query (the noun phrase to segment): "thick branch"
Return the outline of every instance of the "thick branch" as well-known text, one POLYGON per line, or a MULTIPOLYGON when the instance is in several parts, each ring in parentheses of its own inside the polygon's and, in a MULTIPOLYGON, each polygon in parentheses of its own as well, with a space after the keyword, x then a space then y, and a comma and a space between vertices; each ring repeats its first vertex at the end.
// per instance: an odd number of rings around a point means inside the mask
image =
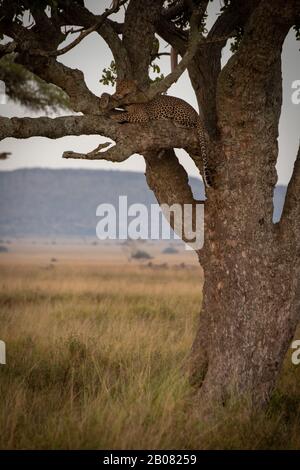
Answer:
POLYGON ((53 118, 46 117, 32 118, 14 118, 0 117, 0 140, 8 137, 19 138, 23 139, 38 136, 46 137, 54 139, 70 135, 87 135, 100 134, 115 138, 118 134, 120 126, 102 116, 69 116, 53 118))
MULTIPOLYGON (((243 212, 236 210, 236 220, 230 223, 231 237, 244 237, 248 232, 247 227, 255 227, 255 237, 273 236, 273 193, 277 178, 276 165, 278 153, 278 124, 281 110, 282 96, 281 50, 284 40, 295 20, 295 1, 287 0, 283 9, 281 0, 262 0, 250 17, 245 28, 243 38, 236 53, 228 62, 219 75, 217 95, 218 127, 220 132, 222 147, 215 157, 218 174, 215 180, 221 194, 226 194, 226 209, 240 201, 244 202, 240 206, 243 212), (239 216, 244 222, 244 234, 238 224, 239 216)), ((213 216, 214 208, 212 204, 205 213, 213 216)))
POLYGON ((143 89, 149 85, 149 76, 148 71, 151 60, 151 56, 153 51, 153 45, 155 38, 155 24, 160 14, 163 2, 163 0, 131 0, 126 11, 122 43, 126 50, 131 64, 131 76, 127 73, 127 78, 138 80, 139 86, 143 89))
POLYGON ((178 30, 172 22, 168 20, 163 16, 160 17, 156 24, 156 30, 157 34, 173 47, 182 57, 186 51, 187 46, 188 38, 187 32, 178 30))
POLYGON ((178 2, 172 5, 167 8, 163 8, 162 13, 163 16, 168 19, 172 19, 176 17, 184 11, 185 7, 185 0, 179 0, 178 2))
POLYGON ((17 53, 15 61, 48 83, 53 83, 66 92, 70 98, 70 105, 74 111, 86 113, 99 113, 98 99, 88 88, 85 83, 83 73, 79 70, 70 68, 63 64, 56 61, 54 57, 49 57, 49 52, 55 48, 60 41, 59 33, 55 36, 51 36, 46 40, 41 41, 41 30, 28 29, 15 22, 4 21, 2 25, 4 32, 13 38, 16 45, 15 49, 17 53))
POLYGON ((173 148, 160 153, 159 157, 156 152, 145 152, 146 168, 146 176, 148 185, 154 192, 157 199, 160 204, 166 204, 170 205, 178 203, 183 204, 194 204, 196 201, 193 196, 192 191, 188 183, 188 175, 185 170, 179 162, 175 154, 173 148), (180 198, 178 198, 178 194, 180 194, 180 198))
POLYGON ((38 56, 33 56, 29 53, 25 52, 17 57, 16 61, 48 83, 52 83, 56 85, 66 92, 70 98, 70 104, 73 110, 77 112, 81 112, 89 114, 95 114, 99 113, 99 108, 98 97, 91 92, 86 85, 84 79, 84 75, 82 71, 78 69, 73 69, 61 63, 57 62, 54 58, 50 58, 38 56))
MULTIPOLYGON (((52 138, 58 138, 69 135, 103 135, 123 144, 124 142, 132 147, 132 153, 143 153, 150 150, 159 150, 169 148, 183 148, 188 147, 197 150, 198 144, 197 134, 194 129, 188 129, 178 128, 170 121, 154 121, 147 124, 147 126, 138 124, 118 124, 113 120, 103 116, 97 116, 90 115, 86 116, 70 116, 54 118, 43 117, 37 118, 12 118, 0 117, 0 140, 8 137, 21 138, 27 138, 36 136, 40 136, 52 138)), ((101 159, 105 158, 105 154, 101 155, 101 159)))
MULTIPOLYGON (((252 12, 254 11, 260 0, 249 0, 246 2, 243 0, 233 0, 223 13, 219 16, 214 24, 208 34, 208 39, 218 38, 223 36, 227 36, 234 33, 237 28, 244 26, 252 12)), ((224 43, 220 45, 221 49, 225 45, 224 43)))
MULTIPOLYGON (((161 206, 165 204, 169 207, 175 204, 181 206, 182 210, 182 214, 184 214, 184 205, 189 205, 191 209, 190 217, 191 229, 195 234, 196 230, 196 210, 197 204, 204 203, 195 200, 188 180, 188 175, 176 156, 173 149, 168 149, 157 154, 157 152, 146 152, 143 154, 146 162, 146 180, 151 190, 153 191, 158 202, 161 206)), ((190 231, 184 234, 182 229, 184 220, 182 218, 179 227, 180 231, 178 234, 177 227, 178 220, 171 216, 168 221, 173 229, 182 239, 188 243, 194 241, 193 236, 190 231)), ((195 250, 195 245, 191 247, 195 250)), ((184 216, 187 217, 187 212, 184 216)))
POLYGON ((212 137, 217 131, 216 93, 218 77, 221 71, 221 59, 222 49, 226 44, 228 38, 232 36, 235 31, 238 27, 244 26, 255 6, 259 0, 250 0, 246 2, 243 0, 233 0, 223 13, 219 16, 209 33, 206 42, 207 47, 199 49, 194 59, 191 63, 188 68, 192 84, 195 90, 199 106, 202 111, 206 126, 212 137))
POLYGON ((284 40, 290 28, 295 22, 300 9, 299 1, 295 0, 287 0, 283 9, 282 0, 261 0, 258 5, 254 10, 246 26, 243 39, 237 52, 222 70, 222 74, 226 75, 232 72, 234 77, 237 77, 242 69, 250 74, 255 70, 257 76, 261 81, 265 80, 265 76, 274 60, 275 53, 277 50, 277 55, 281 53, 281 48, 284 40))

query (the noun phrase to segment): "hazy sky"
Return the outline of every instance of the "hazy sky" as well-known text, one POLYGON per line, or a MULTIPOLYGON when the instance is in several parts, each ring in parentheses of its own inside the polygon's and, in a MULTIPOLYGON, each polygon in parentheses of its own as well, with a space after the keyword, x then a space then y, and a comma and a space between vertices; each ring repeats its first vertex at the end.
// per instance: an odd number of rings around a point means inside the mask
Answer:
MULTIPOLYGON (((144 171, 144 162, 141 156, 135 155, 126 161, 120 164, 102 161, 66 160, 61 159, 62 151, 69 150, 80 152, 87 152, 93 149, 102 141, 107 141, 107 139, 97 136, 81 136, 77 137, 66 137, 54 140, 38 137, 20 140, 8 138, 0 142, 0 151, 9 151, 13 153, 8 160, 0 162, 0 170, 10 170, 23 167, 31 167, 105 169, 144 171)), ((290 178, 298 146, 300 134, 300 104, 292 104, 292 83, 300 79, 300 42, 295 41, 295 33, 291 30, 284 44, 282 57, 283 65, 283 105, 279 128, 279 158, 277 167, 279 182, 286 184, 290 178)), ((98 97, 104 92, 111 92, 111 88, 103 86, 99 81, 103 68, 109 65, 112 59, 111 52, 98 34, 92 33, 78 45, 75 49, 60 57, 61 62, 71 67, 81 69, 84 73, 85 79, 88 86, 98 97)), ((170 88, 169 94, 181 97, 197 108, 196 99, 187 74, 185 72, 177 83, 170 88)), ((34 116, 22 107, 8 102, 0 105, 0 114, 6 116, 34 116)), ((85 0, 86 6, 95 13, 101 13, 111 4, 111 0, 107 1, 85 0)), ((177 150, 178 154, 182 163, 190 175, 198 175, 197 169, 183 150, 177 150)), ((220 0, 215 0, 209 6, 208 30, 217 17, 221 4, 220 0)), ((167 74, 170 70, 169 57, 162 57, 159 62, 163 73, 167 74)), ((223 65, 229 58, 228 46, 223 52, 223 65)), ((169 47, 161 41, 161 50, 169 51, 169 47)), ((123 13, 119 13, 117 19, 122 19, 123 13)))

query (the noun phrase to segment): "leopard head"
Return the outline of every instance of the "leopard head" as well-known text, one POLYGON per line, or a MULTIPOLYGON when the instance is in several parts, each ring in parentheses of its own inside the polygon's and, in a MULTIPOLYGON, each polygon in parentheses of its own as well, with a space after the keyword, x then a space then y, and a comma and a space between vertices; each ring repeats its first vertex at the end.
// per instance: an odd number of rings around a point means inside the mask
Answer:
POLYGON ((135 80, 123 79, 121 80, 117 80, 116 86, 116 90, 113 96, 116 99, 121 99, 130 94, 132 94, 137 93, 138 89, 137 81, 135 80))

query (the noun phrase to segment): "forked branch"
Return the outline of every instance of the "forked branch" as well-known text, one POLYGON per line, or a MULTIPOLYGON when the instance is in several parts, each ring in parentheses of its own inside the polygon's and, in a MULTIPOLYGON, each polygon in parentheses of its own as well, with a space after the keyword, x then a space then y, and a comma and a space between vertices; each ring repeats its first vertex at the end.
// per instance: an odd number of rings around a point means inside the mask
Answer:
POLYGON ((108 147, 112 143, 108 142, 102 143, 97 146, 97 148, 92 151, 85 154, 71 151, 65 151, 63 154, 63 158, 68 159, 76 159, 99 160, 103 160, 115 162, 122 162, 129 158, 134 152, 134 144, 125 139, 117 144, 116 144, 104 151, 100 151, 108 147))
POLYGON ((64 54, 70 51, 76 46, 85 38, 90 34, 95 31, 99 29, 110 15, 119 11, 120 7, 125 4, 129 0, 121 0, 112 3, 112 7, 108 9, 101 15, 99 19, 95 24, 88 28, 80 32, 79 36, 73 41, 68 45, 61 49, 53 51, 48 54, 51 56, 59 56, 64 54))

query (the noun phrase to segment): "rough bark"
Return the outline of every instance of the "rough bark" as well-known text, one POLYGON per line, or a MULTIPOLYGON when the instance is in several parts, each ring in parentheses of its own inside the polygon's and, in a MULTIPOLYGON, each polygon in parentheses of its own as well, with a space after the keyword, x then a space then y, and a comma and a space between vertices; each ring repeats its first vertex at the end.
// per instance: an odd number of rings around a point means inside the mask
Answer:
MULTIPOLYGON (((188 205, 191 207, 192 219, 191 229, 194 235, 197 229, 196 224, 196 207, 200 204, 204 204, 204 202, 195 200, 188 180, 188 176, 185 170, 179 162, 173 149, 168 149, 158 154, 154 151, 144 153, 144 157, 146 162, 146 172, 145 174, 148 185, 161 205, 165 204, 171 207, 176 203, 181 207, 182 217, 179 226, 182 228, 184 224, 184 214, 185 206, 188 205)), ((172 212, 169 222, 176 234, 180 237, 189 244, 196 242, 190 233, 183 234, 182 229, 178 234, 173 214, 172 212)))
MULTIPOLYGON (((203 303, 198 334, 193 347, 191 368, 194 379, 202 384, 199 395, 203 403, 218 399, 223 403, 231 396, 244 396, 255 405, 261 405, 267 402, 275 385, 282 362, 293 336, 299 317, 299 283, 296 278, 299 273, 299 256, 288 256, 288 249, 284 249, 276 226, 272 224, 273 204, 273 191, 276 180, 276 172, 278 125, 282 100, 281 83, 281 46, 293 21, 294 12, 292 2, 287 6, 283 15, 281 10, 282 2, 262 1, 253 14, 246 29, 244 38, 237 52, 219 76, 217 94, 217 108, 220 138, 218 149, 214 157, 219 164, 218 181, 218 190, 211 194, 206 205, 206 241, 202 259, 205 276, 203 303)), ((296 192, 294 181, 292 192, 296 192)))
POLYGON ((124 46, 127 51, 131 65, 131 78, 136 79, 141 87, 146 89, 149 85, 149 79, 148 70, 151 60, 155 30, 155 23, 161 11, 163 0, 131 0, 126 12, 123 39, 124 46))

